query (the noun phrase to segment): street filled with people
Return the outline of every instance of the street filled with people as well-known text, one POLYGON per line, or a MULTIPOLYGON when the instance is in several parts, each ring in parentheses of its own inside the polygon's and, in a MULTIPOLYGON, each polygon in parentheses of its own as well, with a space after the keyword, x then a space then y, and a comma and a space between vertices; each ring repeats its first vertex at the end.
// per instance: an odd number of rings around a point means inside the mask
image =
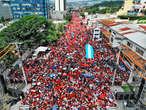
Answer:
MULTIPOLYGON (((124 81, 128 81, 129 74, 126 69, 121 68, 116 66, 116 60, 117 60, 116 56, 117 50, 115 50, 109 46, 105 38, 100 39, 102 40, 93 39, 92 31, 83 23, 83 19, 78 16, 78 14, 74 13, 72 19, 65 32, 65 36, 61 37, 58 41, 57 46, 53 46, 49 47, 51 51, 47 59, 37 58, 33 60, 24 60, 24 67, 25 73, 27 77, 27 81, 31 84, 31 88, 27 91, 25 97, 22 101, 22 105, 29 105, 30 108, 34 110, 94 110, 106 110, 110 107, 117 107, 114 95, 111 91, 110 87, 113 80, 114 70, 117 69, 116 73, 115 82, 116 84, 120 84, 124 81), (86 54, 85 47, 86 44, 90 44, 94 50, 94 58, 86 58, 86 54)), ((21 72, 16 69, 10 74, 10 78, 15 82, 23 81, 25 79, 21 76, 21 72)))

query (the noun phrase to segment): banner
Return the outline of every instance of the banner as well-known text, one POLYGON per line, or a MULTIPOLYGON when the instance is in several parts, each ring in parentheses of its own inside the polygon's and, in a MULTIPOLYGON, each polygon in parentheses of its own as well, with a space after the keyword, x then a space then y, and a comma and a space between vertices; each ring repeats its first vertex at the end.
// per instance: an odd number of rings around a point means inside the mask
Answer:
POLYGON ((86 54, 86 58, 89 59, 90 58, 94 58, 94 52, 93 48, 90 44, 86 44, 85 46, 86 54))

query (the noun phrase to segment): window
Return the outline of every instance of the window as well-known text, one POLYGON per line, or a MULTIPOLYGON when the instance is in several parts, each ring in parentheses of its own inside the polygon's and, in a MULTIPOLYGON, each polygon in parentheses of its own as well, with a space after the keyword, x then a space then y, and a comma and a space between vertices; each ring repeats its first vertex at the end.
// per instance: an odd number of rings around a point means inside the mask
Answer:
POLYGON ((133 44, 128 41, 127 42, 127 47, 128 45, 131 49, 133 46, 133 44))
POLYGON ((137 52, 141 55, 143 56, 144 52, 144 51, 137 47, 136 48, 136 52, 137 52))
POLYGON ((114 35, 117 35, 115 34, 117 33, 113 32, 114 35))
POLYGON ((111 41, 113 44, 113 37, 111 37, 111 41))
POLYGON ((110 36, 113 38, 116 36, 112 35, 110 36))
POLYGON ((95 30, 95 32, 98 32, 100 30, 95 30))

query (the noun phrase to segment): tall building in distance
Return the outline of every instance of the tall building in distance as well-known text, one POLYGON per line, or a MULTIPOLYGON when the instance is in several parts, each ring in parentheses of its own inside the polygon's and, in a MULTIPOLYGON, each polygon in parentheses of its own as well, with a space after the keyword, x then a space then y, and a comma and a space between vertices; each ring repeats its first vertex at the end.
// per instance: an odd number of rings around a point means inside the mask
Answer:
POLYGON ((117 15, 127 15, 127 12, 132 9, 133 5, 134 7, 134 2, 133 1, 135 0, 124 0, 124 4, 122 8, 117 12, 117 15))
POLYGON ((55 0, 55 11, 65 11, 66 9, 66 0, 55 0))
POLYGON ((19 19, 25 16, 32 15, 38 15, 43 16, 47 18, 48 18, 48 0, 11 0, 10 4, 13 17, 14 21, 15 20, 19 19))
POLYGON ((12 19, 11 10, 11 9, 9 5, 9 1, 4 0, 0 0, 0 20, 2 16, 3 17, 6 19, 12 19))

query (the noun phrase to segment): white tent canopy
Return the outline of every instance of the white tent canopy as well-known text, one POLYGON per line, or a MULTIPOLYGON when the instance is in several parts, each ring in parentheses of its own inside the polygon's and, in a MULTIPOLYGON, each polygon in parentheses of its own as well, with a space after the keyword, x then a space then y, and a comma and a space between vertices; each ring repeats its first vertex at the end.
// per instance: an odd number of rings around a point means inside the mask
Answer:
POLYGON ((34 53, 33 56, 38 56, 36 55, 40 52, 44 52, 49 48, 47 47, 40 46, 39 48, 38 46, 37 50, 36 48, 34 53))

